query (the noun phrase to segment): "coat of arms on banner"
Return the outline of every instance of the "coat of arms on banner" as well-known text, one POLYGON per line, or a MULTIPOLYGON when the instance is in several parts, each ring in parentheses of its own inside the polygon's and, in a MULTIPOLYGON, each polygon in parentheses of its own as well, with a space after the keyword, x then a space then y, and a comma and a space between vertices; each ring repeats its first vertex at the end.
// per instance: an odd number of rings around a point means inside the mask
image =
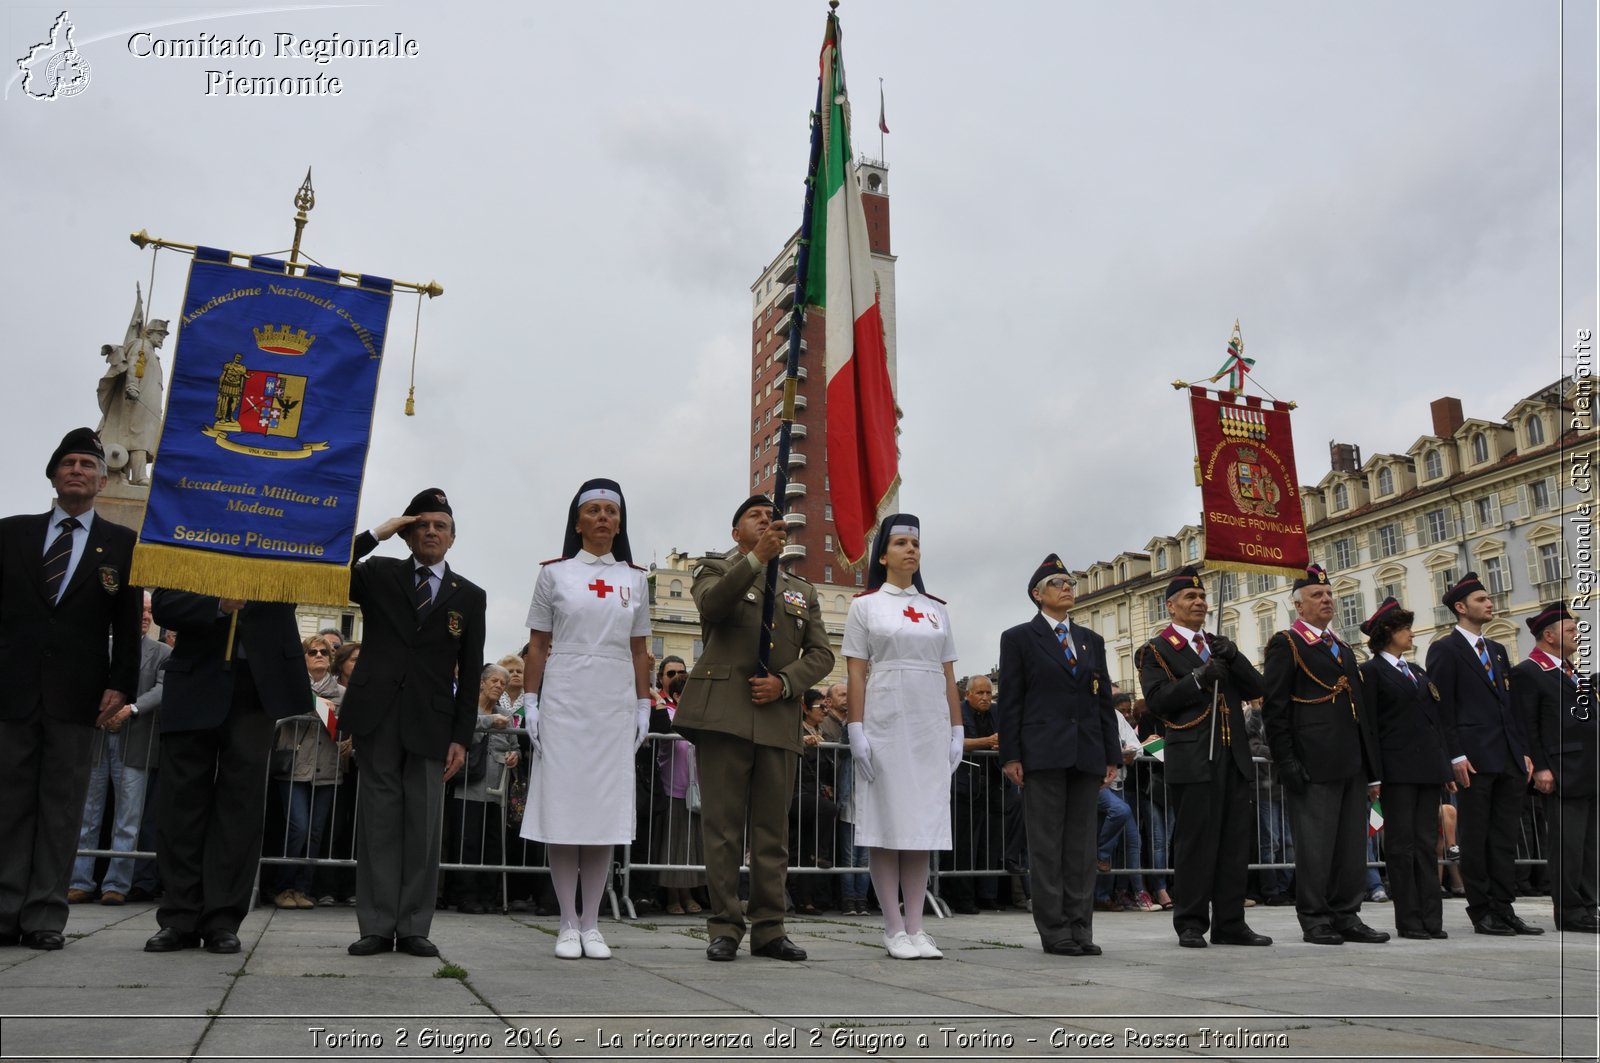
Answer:
MULTIPOLYGON (((215 422, 200 430, 226 449, 261 457, 302 458, 327 447, 327 442, 306 443, 296 448, 281 448, 236 442, 229 438, 230 432, 281 438, 298 443, 301 415, 307 392, 307 376, 250 368, 241 353, 234 353, 231 361, 223 363, 218 374, 215 422)), ((253 331, 259 349, 277 355, 305 354, 316 337, 307 335, 305 328, 292 333, 287 325, 256 327, 253 331)))
POLYGON ((1279 515, 1277 504, 1283 494, 1267 465, 1259 461, 1260 454, 1252 448, 1240 447, 1237 452, 1238 460, 1229 464, 1226 475, 1230 496, 1240 512, 1275 517, 1279 515))

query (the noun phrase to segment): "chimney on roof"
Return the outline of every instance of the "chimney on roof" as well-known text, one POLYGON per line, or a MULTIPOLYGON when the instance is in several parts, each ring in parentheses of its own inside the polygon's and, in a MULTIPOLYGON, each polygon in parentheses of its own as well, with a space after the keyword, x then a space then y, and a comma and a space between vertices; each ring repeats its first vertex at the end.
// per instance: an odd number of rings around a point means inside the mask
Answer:
POLYGON ((1461 401, 1453 397, 1444 397, 1430 403, 1433 426, 1433 433, 1436 437, 1449 438, 1463 425, 1464 419, 1461 401))
POLYGON ((1330 441, 1330 457, 1332 471, 1337 472, 1354 473, 1359 471, 1361 463, 1360 451, 1358 446, 1330 441))

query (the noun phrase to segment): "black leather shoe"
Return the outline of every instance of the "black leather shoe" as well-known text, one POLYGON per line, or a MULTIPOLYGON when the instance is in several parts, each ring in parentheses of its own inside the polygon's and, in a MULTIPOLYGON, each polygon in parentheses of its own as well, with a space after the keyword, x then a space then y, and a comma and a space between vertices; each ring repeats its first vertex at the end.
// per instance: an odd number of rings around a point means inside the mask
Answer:
POLYGON ((792 942, 787 936, 773 940, 758 948, 751 949, 753 955, 790 962, 803 961, 807 959, 807 952, 792 942))
POLYGON ((730 962, 735 960, 738 955, 739 942, 736 938, 725 936, 718 936, 711 939, 706 949, 707 960, 718 962, 730 962))
POLYGON ((1475 933, 1494 936, 1515 936, 1517 932, 1493 914, 1485 916, 1474 923, 1475 933))
POLYGON ((1502 917, 1502 921, 1518 935, 1531 936, 1542 935, 1545 931, 1541 928, 1530 926, 1519 917, 1513 914, 1502 917))
POLYGON ((978 915, 980 910, 977 905, 970 902, 964 902, 952 905, 951 910, 954 914, 969 915, 978 915))
POLYGON ((1560 924, 1560 928, 1563 932, 1584 933, 1595 934, 1600 932, 1600 921, 1592 917, 1579 916, 1563 920, 1560 924))
POLYGON ((63 949, 65 943, 64 936, 59 932, 51 930, 36 930, 23 933, 20 938, 20 944, 28 948, 43 951, 50 951, 63 949))
POLYGON ((352 956, 369 956, 392 951, 395 942, 390 937, 375 935, 365 935, 347 947, 347 952, 352 956))
POLYGON ((1251 946, 1270 946, 1272 942, 1272 937, 1256 933, 1247 927, 1240 930, 1227 932, 1212 931, 1211 943, 1222 945, 1251 946))
POLYGON ((1340 932, 1335 930, 1330 925, 1322 924, 1306 929, 1303 934, 1303 940, 1308 943, 1323 945, 1342 945, 1346 939, 1340 932))
POLYGON ((1056 943, 1043 945, 1043 949, 1047 954, 1067 956, 1080 956, 1085 955, 1082 946, 1075 941, 1066 940, 1056 943))
POLYGON ((205 951, 216 954, 234 954, 241 952, 241 942, 234 932, 222 929, 203 932, 204 944, 205 951))
POLYGON ((396 951, 419 957, 435 957, 439 955, 439 948, 425 936, 415 935, 398 937, 395 944, 396 951))
POLYGON ((1428 931, 1419 929, 1406 929, 1398 931, 1401 938, 1417 940, 1430 940, 1432 936, 1428 931))
POLYGON ((1338 931, 1345 941, 1356 943, 1383 943, 1390 940, 1391 935, 1386 932, 1378 931, 1362 923, 1358 922, 1350 926, 1342 928, 1338 931))
POLYGON ((1427 928, 1427 934, 1432 939, 1446 939, 1449 937, 1448 932, 1440 928, 1427 928))
POLYGON ((1078 945, 1081 955, 1086 956, 1098 956, 1102 955, 1103 951, 1101 947, 1091 942, 1079 942, 1078 945))
POLYGON ((174 952, 199 946, 201 937, 197 934, 181 932, 171 927, 161 929, 145 942, 144 951, 154 953, 174 952))
POLYGON ((1203 933, 1199 929, 1190 928, 1182 931, 1179 936, 1179 946, 1187 948, 1206 948, 1208 943, 1203 933))

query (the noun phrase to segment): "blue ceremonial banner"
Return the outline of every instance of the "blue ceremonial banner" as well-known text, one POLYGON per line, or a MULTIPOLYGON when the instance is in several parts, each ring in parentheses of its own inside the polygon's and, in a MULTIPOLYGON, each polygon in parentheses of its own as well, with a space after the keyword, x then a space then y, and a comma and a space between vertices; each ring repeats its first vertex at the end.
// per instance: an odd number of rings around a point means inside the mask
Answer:
POLYGON ((342 604, 348 601, 349 567, 393 284, 381 278, 362 277, 360 287, 341 283, 337 271, 313 266, 294 276, 282 261, 257 257, 247 266, 231 265, 228 252, 199 247, 190 274, 176 340, 168 402, 132 576, 134 583, 249 600, 342 604))

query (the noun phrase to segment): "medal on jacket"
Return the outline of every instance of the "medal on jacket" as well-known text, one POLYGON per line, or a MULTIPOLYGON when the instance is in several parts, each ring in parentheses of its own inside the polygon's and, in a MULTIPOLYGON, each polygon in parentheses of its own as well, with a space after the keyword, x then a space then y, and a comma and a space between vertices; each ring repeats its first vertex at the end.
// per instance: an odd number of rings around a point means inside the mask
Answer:
POLYGON ((1098 678, 1094 678, 1092 685, 1092 692, 1094 695, 1098 695, 1099 683, 1098 678))
POLYGON ((628 608, 631 596, 631 586, 623 585, 617 588, 619 602, 623 608, 628 608))

